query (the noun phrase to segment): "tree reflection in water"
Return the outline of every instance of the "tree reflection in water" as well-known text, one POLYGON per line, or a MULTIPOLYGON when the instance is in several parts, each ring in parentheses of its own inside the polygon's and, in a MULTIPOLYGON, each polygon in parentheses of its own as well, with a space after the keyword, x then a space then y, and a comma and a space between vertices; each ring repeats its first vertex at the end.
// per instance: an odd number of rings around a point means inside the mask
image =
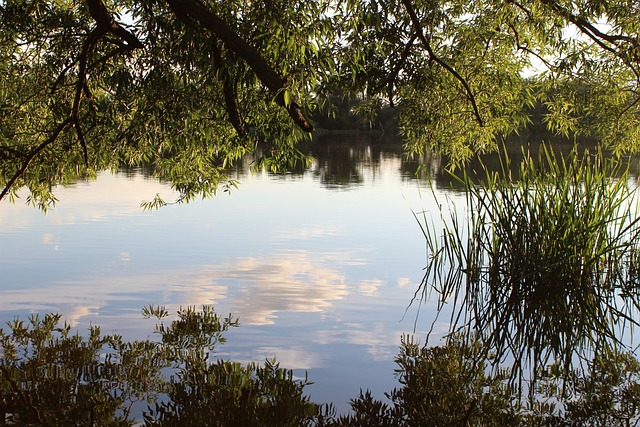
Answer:
MULTIPOLYGON (((124 342, 118 335, 102 335, 99 327, 92 327, 87 336, 72 334, 69 325, 60 325, 60 315, 32 316, 28 322, 17 320, 11 323, 8 332, 1 333, 2 355, 1 419, 10 425, 75 425, 116 426, 133 424, 132 408, 143 405, 145 423, 152 425, 301 425, 319 411, 318 407, 302 394, 309 381, 294 379, 292 371, 281 369, 275 361, 267 361, 262 367, 252 363, 246 365, 214 359, 213 352, 216 345, 224 341, 223 332, 238 324, 235 319, 219 317, 210 306, 198 311, 193 308, 178 311, 176 319, 166 325, 162 322, 155 327, 160 340, 124 342)), ((147 307, 143 311, 145 315, 164 319, 169 314, 162 308, 147 307)))

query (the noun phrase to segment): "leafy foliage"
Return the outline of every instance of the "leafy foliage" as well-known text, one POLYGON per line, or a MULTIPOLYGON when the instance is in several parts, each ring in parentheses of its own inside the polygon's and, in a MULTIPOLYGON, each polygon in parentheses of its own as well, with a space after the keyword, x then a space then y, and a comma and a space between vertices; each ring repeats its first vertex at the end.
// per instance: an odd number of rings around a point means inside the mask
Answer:
POLYGON ((28 187, 29 201, 43 209, 56 202, 51 187, 122 165, 151 166, 157 176, 174 184, 184 202, 198 195, 210 196, 228 183, 227 169, 246 154, 256 152, 257 142, 265 147, 255 166, 279 172, 308 161, 295 146, 314 129, 309 119, 316 110, 333 111, 336 97, 358 100, 358 109, 371 124, 383 109, 395 108, 408 153, 419 155, 435 149, 457 161, 469 159, 474 153, 495 149, 498 138, 519 131, 529 123, 532 106, 543 106, 546 125, 556 133, 597 136, 621 153, 638 149, 639 115, 638 89, 639 75, 638 6, 632 2, 538 0, 531 2, 485 0, 470 3, 459 0, 294 1, 102 0, 6 0, 0 3, 0 71, 3 75, 0 98, 0 198, 17 198, 17 188, 28 187))

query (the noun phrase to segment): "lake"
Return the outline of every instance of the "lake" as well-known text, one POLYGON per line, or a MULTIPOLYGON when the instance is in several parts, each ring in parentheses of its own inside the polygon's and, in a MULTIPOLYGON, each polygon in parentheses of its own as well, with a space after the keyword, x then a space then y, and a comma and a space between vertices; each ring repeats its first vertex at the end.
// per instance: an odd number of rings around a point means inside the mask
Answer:
MULTIPOLYGON (((347 411, 349 399, 357 396, 360 389, 370 389, 377 398, 398 385, 392 373, 402 334, 413 333, 423 342, 434 321, 436 301, 410 305, 421 281, 425 264, 425 242, 413 213, 424 211, 437 217, 438 203, 464 204, 464 195, 450 185, 437 158, 422 159, 435 186, 432 194, 427 180, 415 177, 419 161, 405 158, 398 141, 379 141, 367 136, 327 136, 302 147, 316 159, 307 170, 289 174, 250 173, 248 161, 234 173, 240 188, 206 199, 144 212, 139 203, 160 194, 167 201, 178 197, 168 185, 135 170, 100 173, 96 181, 80 182, 56 190, 58 204, 46 214, 21 202, 0 201, 0 320, 3 324, 17 315, 24 319, 31 313, 60 312, 66 321, 83 332, 90 325, 100 325, 104 333, 118 333, 131 340, 152 337, 154 321, 142 319, 141 308, 148 304, 163 305, 173 314, 179 307, 213 305, 219 314, 238 317, 241 325, 225 334, 229 341, 217 347, 218 357, 243 362, 275 358, 302 378, 306 370, 313 384, 306 389, 315 403, 334 402, 339 412, 347 411)), ((429 343, 437 344, 448 328, 445 315, 434 325, 429 343)))

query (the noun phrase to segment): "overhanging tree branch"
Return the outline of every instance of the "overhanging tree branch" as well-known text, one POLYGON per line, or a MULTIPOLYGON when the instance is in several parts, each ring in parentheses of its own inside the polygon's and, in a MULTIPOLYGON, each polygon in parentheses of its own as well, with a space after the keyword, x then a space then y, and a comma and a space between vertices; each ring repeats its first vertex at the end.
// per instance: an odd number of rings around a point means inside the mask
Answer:
POLYGON ((112 33, 125 42, 126 42, 130 50, 138 48, 143 48, 144 46, 137 38, 134 34, 130 32, 120 25, 113 17, 106 8, 102 0, 87 0, 87 4, 91 15, 97 24, 97 28, 103 31, 112 33))
POLYGON ((577 27, 584 35, 588 37, 602 49, 611 53, 623 61, 634 73, 639 80, 640 78, 640 70, 638 69, 640 50, 640 44, 637 37, 636 38, 621 34, 608 34, 601 31, 593 24, 582 17, 565 8, 554 0, 541 0, 541 2, 563 18, 577 27))
POLYGON ((313 126, 306 118, 299 104, 294 100, 286 101, 284 95, 288 88, 286 79, 273 69, 254 47, 250 45, 244 40, 217 15, 197 0, 167 0, 170 7, 178 17, 186 16, 198 22, 214 34, 232 51, 242 58, 252 69, 260 80, 275 97, 276 103, 285 108, 295 124, 305 131, 309 132, 313 131, 313 126))
POLYGON ((95 21, 96 25, 88 35, 79 57, 78 75, 74 100, 73 100, 71 116, 78 140, 83 150, 85 164, 88 168, 88 150, 87 145, 82 128, 79 113, 80 106, 83 91, 88 92, 88 88, 86 84, 88 68, 88 59, 90 54, 100 40, 108 33, 116 35, 118 39, 114 41, 118 46, 121 52, 125 52, 131 50, 144 47, 137 37, 124 28, 117 22, 113 18, 106 8, 102 0, 87 0, 87 4, 91 15, 95 21))
POLYGON ((80 55, 79 60, 78 78, 76 84, 76 90, 72 108, 72 113, 71 115, 74 127, 79 141, 83 150, 85 164, 88 168, 88 150, 83 130, 82 132, 79 116, 79 110, 83 89, 85 89, 86 85, 87 66, 88 56, 93 49, 100 38, 105 32, 99 25, 90 32, 80 55))
POLYGON ((55 128, 49 137, 29 153, 23 162, 20 168, 9 180, 0 194, 0 200, 2 200, 8 193, 15 183, 25 172, 30 164, 43 150, 56 141, 58 137, 64 130, 68 126, 73 123, 73 117, 69 116, 55 128))
POLYGON ((220 48, 216 39, 212 43, 214 69, 219 73, 222 80, 225 105, 229 120, 239 136, 243 136, 247 135, 247 130, 246 125, 239 112, 237 102, 237 95, 236 84, 231 78, 229 72, 224 65, 220 48))
MULTIPOLYGON (((110 32, 123 42, 114 41, 118 46, 117 52, 124 53, 135 49, 144 47, 134 34, 128 31, 115 21, 104 5, 103 0, 86 0, 91 15, 97 25, 88 33, 79 56, 59 74, 51 88, 51 93, 54 93, 68 71, 74 64, 78 63, 78 75, 75 84, 75 91, 71 106, 71 114, 65 119, 53 130, 48 138, 28 153, 22 162, 21 166, 8 181, 0 193, 0 201, 6 196, 19 178, 23 176, 32 161, 46 148, 54 143, 62 132, 69 126, 73 126, 80 144, 83 150, 85 165, 88 166, 88 150, 84 132, 82 128, 80 117, 80 105, 84 94, 89 97, 90 93, 87 84, 87 76, 91 67, 88 62, 89 56, 102 37, 110 32)), ((112 57, 108 54, 107 58, 112 57)))
POLYGON ((424 34, 420 21, 410 0, 401 0, 410 17, 415 30, 430 58, 446 70, 460 82, 465 90, 466 96, 472 106, 475 117, 480 126, 484 126, 483 120, 479 112, 473 92, 464 78, 453 68, 438 56, 435 53, 431 47, 430 42, 424 34))

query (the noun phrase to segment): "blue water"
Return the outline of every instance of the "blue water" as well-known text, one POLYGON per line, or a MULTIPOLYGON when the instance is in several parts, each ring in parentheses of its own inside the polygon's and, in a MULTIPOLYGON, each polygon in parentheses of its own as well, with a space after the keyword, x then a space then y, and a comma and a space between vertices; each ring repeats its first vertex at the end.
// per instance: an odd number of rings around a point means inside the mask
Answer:
MULTIPOLYGON (((326 142, 311 152, 319 158, 304 173, 284 175, 250 173, 247 167, 238 169, 239 189, 209 199, 167 206, 155 211, 143 211, 139 204, 158 193, 167 201, 177 196, 169 186, 136 171, 99 173, 97 180, 55 189, 58 202, 46 215, 20 200, 16 203, 0 202, 0 319, 3 323, 17 315, 24 318, 30 313, 58 312, 75 327, 84 330, 91 324, 100 325, 104 333, 118 333, 129 339, 153 338, 154 321, 141 318, 140 309, 147 304, 162 305, 174 313, 181 306, 211 304, 218 313, 240 318, 240 327, 227 332, 228 342, 218 347, 218 357, 240 361, 261 361, 273 357, 302 378, 306 370, 313 384, 306 389, 314 402, 334 402, 341 413, 347 410, 349 399, 357 396, 360 389, 370 389, 377 398, 398 385, 393 375, 394 361, 402 334, 415 332, 420 339, 432 325, 434 303, 423 304, 416 323, 417 306, 408 307, 422 277, 425 260, 425 243, 412 212, 433 209, 425 183, 414 178, 415 165, 403 158, 399 146, 362 143, 326 142)), ((437 190, 442 197, 461 197, 446 189, 437 190)), ((445 324, 435 330, 445 332, 445 324)))

